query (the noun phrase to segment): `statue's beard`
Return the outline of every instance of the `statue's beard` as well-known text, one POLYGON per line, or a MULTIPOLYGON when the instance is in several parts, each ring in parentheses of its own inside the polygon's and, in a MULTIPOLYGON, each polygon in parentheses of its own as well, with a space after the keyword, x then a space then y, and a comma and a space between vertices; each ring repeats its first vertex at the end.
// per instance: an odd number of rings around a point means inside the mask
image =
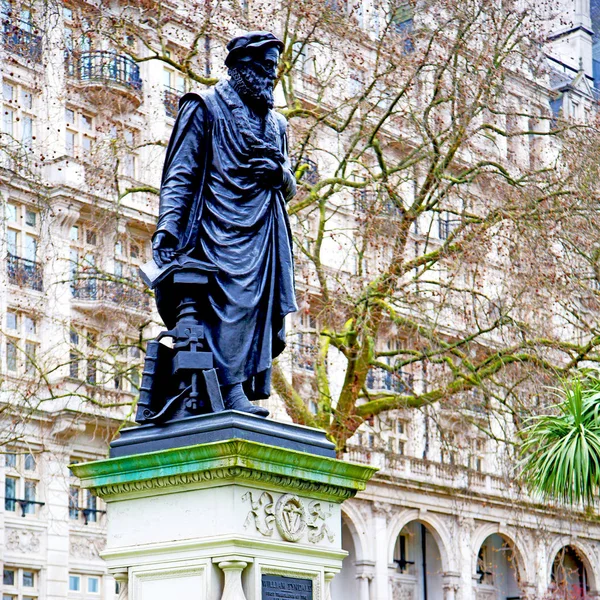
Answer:
POLYGON ((274 108, 273 82, 271 78, 257 73, 250 65, 239 65, 229 70, 232 85, 241 98, 254 110, 260 114, 266 114, 268 110, 274 108))

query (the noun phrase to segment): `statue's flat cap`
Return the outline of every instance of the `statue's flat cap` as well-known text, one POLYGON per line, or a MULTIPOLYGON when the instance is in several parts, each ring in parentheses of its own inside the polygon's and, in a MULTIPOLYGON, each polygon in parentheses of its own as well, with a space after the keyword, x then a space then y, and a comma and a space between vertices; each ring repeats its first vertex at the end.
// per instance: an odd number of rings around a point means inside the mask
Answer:
POLYGON ((226 66, 230 67, 238 56, 250 53, 254 50, 262 47, 269 46, 277 47, 280 52, 284 49, 284 43, 272 33, 264 31, 252 31, 236 37, 231 40, 227 45, 228 54, 225 60, 226 66))

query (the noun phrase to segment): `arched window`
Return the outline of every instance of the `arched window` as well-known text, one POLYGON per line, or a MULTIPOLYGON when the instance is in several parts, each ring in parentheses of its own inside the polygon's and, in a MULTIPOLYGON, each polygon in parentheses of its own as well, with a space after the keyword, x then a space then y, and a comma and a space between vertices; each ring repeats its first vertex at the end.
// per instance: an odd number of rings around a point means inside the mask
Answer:
POLYGON ((587 598, 587 593, 590 591, 587 572, 582 559, 574 547, 570 546, 565 546, 559 551, 554 560, 552 571, 552 586, 559 595, 570 600, 582 599, 587 598))

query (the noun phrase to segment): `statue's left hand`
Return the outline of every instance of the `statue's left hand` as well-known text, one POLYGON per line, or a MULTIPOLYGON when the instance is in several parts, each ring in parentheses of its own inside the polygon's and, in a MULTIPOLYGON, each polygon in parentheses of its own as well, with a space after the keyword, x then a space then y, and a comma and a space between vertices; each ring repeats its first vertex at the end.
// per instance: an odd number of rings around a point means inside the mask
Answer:
POLYGON ((248 161, 251 167, 251 176, 258 182, 274 185, 281 185, 283 178, 283 171, 281 165, 277 162, 269 158, 263 157, 255 157, 248 161))

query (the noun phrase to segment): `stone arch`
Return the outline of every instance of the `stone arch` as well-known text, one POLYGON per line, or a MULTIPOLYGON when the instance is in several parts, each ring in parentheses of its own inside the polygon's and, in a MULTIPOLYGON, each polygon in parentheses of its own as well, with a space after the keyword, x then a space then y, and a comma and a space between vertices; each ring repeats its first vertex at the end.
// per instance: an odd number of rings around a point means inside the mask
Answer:
POLYGON ((413 521, 417 521, 425 525, 433 537, 438 547, 442 565, 443 572, 456 571, 456 566, 452 562, 449 554, 448 549, 452 547, 452 538, 448 529, 441 519, 432 513, 421 511, 417 509, 408 509, 399 513, 392 518, 388 528, 389 533, 387 554, 388 564, 393 563, 394 551, 396 541, 402 530, 406 525, 413 521))
POLYGON ((509 530, 498 523, 491 523, 480 526, 474 533, 472 539, 471 571, 473 575, 476 573, 479 550, 489 536, 497 534, 510 544, 513 551, 517 569, 518 576, 522 584, 534 582, 536 578, 532 578, 531 568, 526 562, 524 558, 526 554, 520 544, 516 540, 516 536, 509 530))
POLYGON ((547 566, 548 580, 547 584, 550 585, 554 561, 559 551, 566 546, 570 546, 576 551, 584 566, 588 577, 588 583, 590 590, 590 594, 599 593, 598 584, 600 578, 599 567, 595 558, 595 550, 586 542, 579 539, 574 539, 569 536, 559 536, 549 547, 547 559, 548 559, 547 566))
POLYGON ((348 528, 352 536, 356 554, 357 561, 363 561, 368 559, 372 553, 370 551, 370 541, 367 537, 368 528, 364 518, 359 509, 350 502, 347 502, 342 505, 342 520, 348 528))
POLYGON ((358 507, 346 502, 342 507, 341 532, 342 537, 340 541, 342 549, 348 553, 344 560, 341 572, 336 575, 331 584, 330 594, 332 598, 339 600, 356 596, 357 585, 360 585, 359 581, 369 554, 369 541, 366 536, 367 530, 365 520, 358 507))

